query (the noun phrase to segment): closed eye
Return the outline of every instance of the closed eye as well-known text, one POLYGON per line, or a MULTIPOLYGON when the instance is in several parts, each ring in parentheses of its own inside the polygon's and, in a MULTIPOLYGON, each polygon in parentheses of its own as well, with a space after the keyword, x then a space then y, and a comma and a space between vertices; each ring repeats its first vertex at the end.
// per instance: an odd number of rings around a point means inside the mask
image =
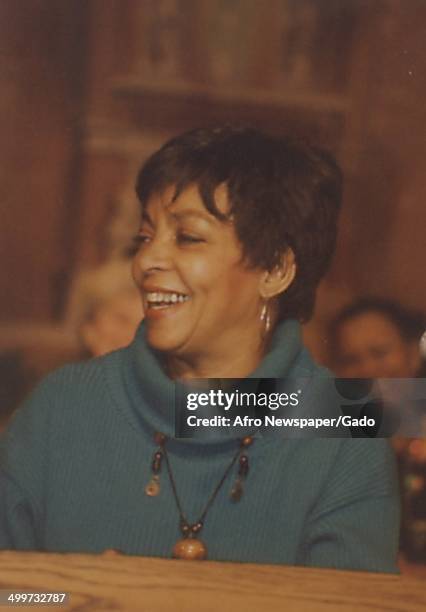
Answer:
POLYGON ((137 235, 133 237, 133 243, 136 245, 144 244, 150 240, 150 238, 148 235, 144 234, 137 234, 137 235))
POLYGON ((194 243, 192 244, 205 242, 205 240, 199 237, 189 234, 183 233, 181 233, 177 235, 177 242, 180 243, 194 243))
MULTIPOLYGON (((186 245, 197 244, 205 242, 205 240, 197 236, 189 234, 183 233, 179 233, 176 237, 176 243, 186 245)), ((142 246, 150 242, 152 237, 147 234, 138 234, 132 238, 133 250, 132 248, 130 252, 136 252, 142 246)))

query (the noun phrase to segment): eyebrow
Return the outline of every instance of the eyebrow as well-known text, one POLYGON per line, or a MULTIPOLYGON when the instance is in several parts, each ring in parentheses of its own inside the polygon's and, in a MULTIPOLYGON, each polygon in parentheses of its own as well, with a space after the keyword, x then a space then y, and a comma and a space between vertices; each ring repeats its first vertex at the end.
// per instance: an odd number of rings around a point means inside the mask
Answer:
POLYGON ((178 220, 183 220, 191 217, 200 219, 208 222, 209 223, 214 223, 214 221, 210 218, 211 216, 200 211, 192 209, 184 209, 176 212, 170 211, 171 216, 178 220))
MULTIPOLYGON (((207 222, 211 224, 215 222, 210 217, 210 216, 200 211, 192 209, 185 209, 178 211, 174 212, 171 210, 169 210, 170 215, 176 220, 179 221, 189 218, 196 218, 207 222)), ((148 223, 151 227, 155 226, 149 214, 145 208, 142 213, 142 220, 148 223)))

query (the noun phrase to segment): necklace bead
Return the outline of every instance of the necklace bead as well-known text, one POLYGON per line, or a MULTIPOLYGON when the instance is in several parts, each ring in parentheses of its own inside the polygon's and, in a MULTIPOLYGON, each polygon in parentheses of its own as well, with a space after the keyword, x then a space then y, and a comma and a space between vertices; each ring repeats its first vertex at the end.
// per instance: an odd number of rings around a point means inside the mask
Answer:
POLYGON ((200 532, 203 526, 203 522, 202 521, 198 521, 198 522, 191 526, 191 532, 195 534, 200 532))
POLYGON ((145 490, 146 495, 150 497, 155 497, 159 495, 160 491, 160 486, 159 479, 158 475, 154 474, 154 475, 148 484, 146 485, 145 490))
POLYGON ((249 466, 248 457, 245 455, 241 455, 239 461, 239 470, 238 472, 240 476, 245 476, 248 474, 249 466))
POLYGON ((243 486, 240 478, 238 478, 235 482, 232 488, 230 496, 232 501, 235 502, 239 502, 243 494, 243 486))
POLYGON ((154 439, 155 443, 159 446, 163 446, 166 441, 166 435, 161 432, 156 432, 154 436, 154 439))
POLYGON ((185 538, 178 541, 175 545, 173 549, 173 557, 178 559, 191 560, 203 560, 207 558, 207 549, 203 542, 196 538, 185 538))
POLYGON ((180 526, 181 531, 184 536, 188 536, 191 530, 191 527, 187 524, 189 523, 182 522, 180 526))

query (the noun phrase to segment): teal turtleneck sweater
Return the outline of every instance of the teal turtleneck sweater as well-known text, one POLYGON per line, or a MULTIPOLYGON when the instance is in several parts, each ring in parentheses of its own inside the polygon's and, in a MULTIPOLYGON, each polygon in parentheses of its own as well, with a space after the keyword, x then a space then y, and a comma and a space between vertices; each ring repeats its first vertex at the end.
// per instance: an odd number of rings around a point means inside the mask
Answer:
MULTIPOLYGON (((179 518, 167 473, 162 470, 160 495, 148 498, 143 489, 150 479, 152 456, 156 449, 152 434, 156 429, 173 435, 174 383, 165 375, 155 353, 146 345, 143 323, 130 347, 84 363, 66 366, 47 377, 15 416, 0 444, 0 549, 97 552, 112 548, 134 555, 170 557, 175 542, 180 539, 179 518)), ((229 495, 236 469, 232 471, 207 514, 202 534, 210 559, 262 563, 274 563, 395 572, 399 525, 399 506, 393 457, 387 441, 363 439, 309 439, 257 438, 249 450, 250 470, 241 502, 230 502, 229 495)), ((189 521, 195 523, 235 452, 237 441, 231 439, 201 440, 170 440, 168 448, 177 489, 189 521)), ((300 326, 294 321, 287 321, 277 328, 271 347, 253 377, 320 377, 327 374, 315 365, 301 342, 300 326)))

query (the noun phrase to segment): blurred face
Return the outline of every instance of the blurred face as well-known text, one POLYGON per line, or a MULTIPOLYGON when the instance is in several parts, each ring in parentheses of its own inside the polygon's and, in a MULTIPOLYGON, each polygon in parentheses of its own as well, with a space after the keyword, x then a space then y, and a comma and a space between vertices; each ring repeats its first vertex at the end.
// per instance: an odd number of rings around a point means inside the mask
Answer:
POLYGON ((341 327, 338 335, 340 362, 339 374, 343 377, 376 378, 402 378, 415 376, 418 363, 418 350, 415 344, 406 341, 401 335, 397 327, 386 317, 379 313, 370 312, 360 315, 355 318, 344 323, 341 327))
MULTIPOLYGON (((262 272, 248 268, 242 261, 242 250, 231 221, 220 221, 205 209, 197 189, 194 185, 183 192, 173 202, 174 188, 168 188, 163 193, 153 195, 147 205, 139 235, 140 247, 134 259, 133 270, 134 279, 141 292, 145 316, 148 342, 153 348, 182 356, 193 356, 209 354, 226 355, 230 348, 235 349, 247 336, 260 337, 260 311, 259 280, 262 272)), ((220 211, 226 213, 228 208, 226 189, 219 186, 215 195, 217 205, 220 211)))
POLYGON ((99 356, 120 348, 127 346, 133 339, 137 328, 143 317, 143 314, 139 297, 135 291, 127 291, 113 297, 101 306, 96 312, 92 320, 84 325, 82 332, 83 339, 86 346, 93 356, 99 356))

